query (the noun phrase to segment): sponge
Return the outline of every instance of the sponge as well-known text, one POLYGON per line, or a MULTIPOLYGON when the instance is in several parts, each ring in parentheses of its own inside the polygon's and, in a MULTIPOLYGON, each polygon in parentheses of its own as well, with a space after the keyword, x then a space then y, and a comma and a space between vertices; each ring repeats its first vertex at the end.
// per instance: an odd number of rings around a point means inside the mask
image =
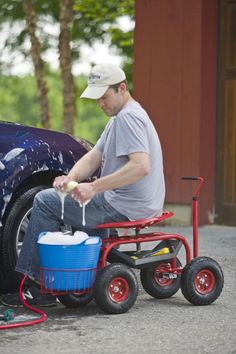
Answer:
POLYGON ((70 181, 67 185, 67 192, 71 192, 78 184, 78 183, 74 181, 70 181))

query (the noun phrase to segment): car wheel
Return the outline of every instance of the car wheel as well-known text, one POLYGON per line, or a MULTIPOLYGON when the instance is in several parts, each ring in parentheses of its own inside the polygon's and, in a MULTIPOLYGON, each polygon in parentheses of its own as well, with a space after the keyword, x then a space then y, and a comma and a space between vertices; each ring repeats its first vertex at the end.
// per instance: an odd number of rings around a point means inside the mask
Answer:
POLYGON ((0 280, 1 278, 0 291, 1 293, 14 292, 18 290, 20 278, 18 273, 14 271, 18 257, 20 253, 24 237, 27 229, 32 208, 33 201, 36 194, 40 191, 48 187, 44 185, 40 185, 21 192, 11 205, 10 211, 5 221, 2 234, 0 254, 1 256, 1 271, 0 280))

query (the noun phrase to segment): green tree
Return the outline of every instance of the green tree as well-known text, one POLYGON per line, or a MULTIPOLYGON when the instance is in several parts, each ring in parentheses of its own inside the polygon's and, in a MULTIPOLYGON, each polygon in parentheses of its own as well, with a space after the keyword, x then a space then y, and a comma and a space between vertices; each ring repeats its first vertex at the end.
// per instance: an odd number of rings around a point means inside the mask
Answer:
MULTIPOLYGON (((70 22, 71 18, 67 18, 67 37, 65 41, 72 41, 73 45, 71 56, 64 67, 68 71, 61 74, 64 79, 64 88, 63 92, 64 102, 64 107, 72 100, 64 98, 68 93, 65 87, 66 78, 72 77, 70 61, 78 61, 80 56, 80 48, 83 43, 91 45, 97 41, 108 41, 110 46, 117 49, 124 58, 127 67, 128 79, 131 83, 132 70, 131 72, 133 31, 125 32, 120 30, 117 19, 123 16, 127 16, 132 19, 134 18, 134 0, 121 0, 117 1, 109 0, 73 0, 74 17, 70 29, 70 22)), ((22 0, 5 0, 0 9, 0 25, 6 23, 19 24, 19 35, 15 38, 8 38, 5 44, 8 48, 20 50, 26 57, 28 53, 25 50, 25 44, 28 37, 28 32, 24 25, 25 15, 22 9, 22 0)), ((43 28, 47 22, 58 24, 62 19, 59 5, 68 0, 55 1, 43 0, 32 0, 38 20, 38 27, 39 39, 42 44, 41 50, 43 52, 52 46, 55 39, 46 33, 43 28)), ((70 90, 69 96, 73 98, 73 90, 70 90)), ((67 52, 64 54, 68 54, 70 47, 67 42, 67 52)), ((72 2, 69 2, 70 7, 72 2)))
POLYGON ((72 73, 71 47, 70 46, 70 28, 73 18, 73 0, 60 0, 60 10, 59 14, 60 28, 59 43, 58 45, 61 74, 63 85, 63 127, 65 132, 68 133, 73 134, 74 130, 74 122, 76 110, 75 94, 74 79, 72 73))
POLYGON ((128 81, 132 83, 132 69, 131 65, 133 57, 133 28, 128 31, 123 31, 120 27, 118 20, 123 16, 127 16, 132 21, 134 21, 134 10, 135 0, 102 0, 98 1, 94 0, 74 0, 74 8, 75 12, 72 33, 72 38, 75 42, 74 57, 78 58, 80 54, 78 48, 80 42, 88 44, 92 46, 95 41, 107 42, 110 47, 116 49, 123 58, 124 65, 127 75, 128 81))
MULTIPOLYGON (((0 75, 0 120, 15 122, 28 125, 41 127, 41 125, 38 120, 39 112, 39 108, 36 96, 37 92, 36 82, 34 76, 30 75, 22 77, 14 76, 6 76, 0 75)), ((99 137, 108 119, 93 100, 80 100, 79 96, 86 86, 86 76, 80 76, 74 79, 77 92, 76 101, 78 108, 75 121, 74 130, 74 135, 82 137, 93 143, 95 143, 99 137)), ((62 83, 59 70, 54 72, 46 70, 46 77, 49 89, 48 100, 49 98, 49 107, 52 118, 52 129, 57 130, 61 130, 61 118, 63 109, 62 100, 62 83)))
POLYGON ((22 4, 26 19, 27 27, 30 36, 31 44, 31 50, 30 50, 34 68, 37 85, 38 91, 39 104, 40 108, 41 123, 44 128, 51 128, 50 116, 49 112, 48 101, 48 95, 47 97, 48 90, 47 83, 44 76, 44 66, 45 64, 42 58, 41 53, 41 44, 38 38, 36 33, 37 27, 37 19, 35 10, 33 4, 32 0, 23 0, 22 4))
MULTIPOLYGON (((97 41, 106 42, 110 47, 118 50, 120 55, 124 57, 124 63, 132 61, 133 35, 133 29, 126 32, 120 29, 118 19, 125 15, 134 21, 134 8, 135 0, 78 0, 74 0, 73 3, 74 16, 71 31, 71 41, 73 42, 72 57, 72 61, 79 59, 81 45, 85 43, 92 46, 97 41)), ((4 0, 0 8, 0 25, 4 23, 11 23, 9 24, 19 23, 19 35, 15 38, 9 37, 6 42, 6 46, 13 50, 15 48, 25 55, 29 54, 25 50, 25 42, 28 37, 28 34, 23 24, 25 17, 22 7, 22 0, 4 0)), ((42 44, 42 52, 51 47, 55 41, 54 37, 45 33, 44 28, 47 23, 59 24, 59 2, 47 0, 31 0, 33 4, 39 20, 38 26, 39 34, 42 44)), ((131 72, 127 75, 131 78, 131 72)))
POLYGON ((0 76, 0 104, 1 108, 0 113, 0 120, 16 122, 29 125, 38 126, 39 107, 36 100, 37 89, 35 79, 33 76, 29 76, 22 78, 14 76, 0 76))

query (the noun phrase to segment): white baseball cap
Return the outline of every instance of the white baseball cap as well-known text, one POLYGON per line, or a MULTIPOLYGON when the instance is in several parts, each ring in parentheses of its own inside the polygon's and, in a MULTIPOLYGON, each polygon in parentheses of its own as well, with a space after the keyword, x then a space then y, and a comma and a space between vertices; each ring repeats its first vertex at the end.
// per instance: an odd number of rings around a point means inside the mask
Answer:
POLYGON ((125 80, 126 76, 123 70, 117 66, 112 64, 99 64, 93 67, 88 79, 88 85, 80 97, 83 98, 98 99, 102 97, 110 86, 121 82, 125 80))

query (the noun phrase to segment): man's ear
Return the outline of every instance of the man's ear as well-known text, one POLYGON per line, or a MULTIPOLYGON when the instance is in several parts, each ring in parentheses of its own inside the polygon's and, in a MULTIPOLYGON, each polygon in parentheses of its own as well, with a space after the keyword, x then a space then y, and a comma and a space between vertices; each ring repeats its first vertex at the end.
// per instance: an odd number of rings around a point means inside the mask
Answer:
POLYGON ((121 84, 120 82, 119 88, 119 92, 122 93, 123 93, 128 90, 127 89, 126 83, 122 82, 121 84))

